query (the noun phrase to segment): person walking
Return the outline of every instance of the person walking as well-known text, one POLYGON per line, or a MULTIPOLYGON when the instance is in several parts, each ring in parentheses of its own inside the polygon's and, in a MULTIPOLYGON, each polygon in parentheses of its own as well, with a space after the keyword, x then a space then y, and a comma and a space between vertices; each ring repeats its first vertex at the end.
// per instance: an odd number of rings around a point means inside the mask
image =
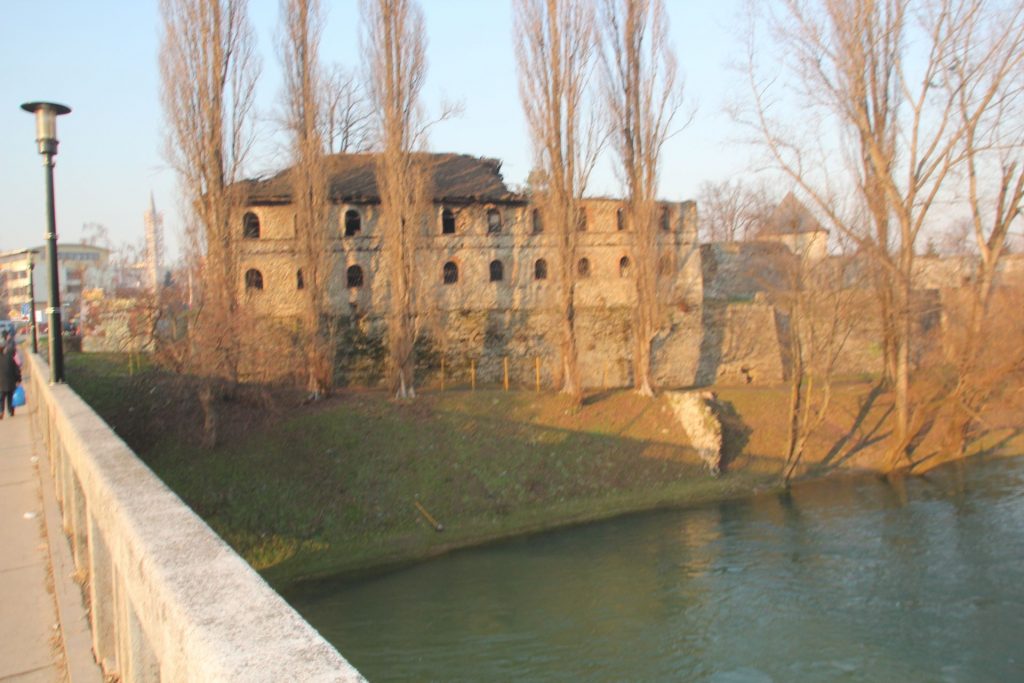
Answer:
POLYGON ((15 413, 13 402, 13 394, 22 379, 21 370, 14 358, 15 348, 13 344, 8 343, 0 356, 0 419, 3 419, 4 410, 13 417, 15 413))

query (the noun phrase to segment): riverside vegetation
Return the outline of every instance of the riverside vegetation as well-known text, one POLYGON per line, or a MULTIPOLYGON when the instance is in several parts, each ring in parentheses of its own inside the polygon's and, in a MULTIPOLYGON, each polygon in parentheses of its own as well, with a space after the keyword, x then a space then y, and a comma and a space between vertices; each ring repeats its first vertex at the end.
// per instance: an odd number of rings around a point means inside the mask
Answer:
MULTIPOLYGON (((225 405, 217 448, 201 446, 201 413, 188 380, 120 354, 69 354, 68 382, 165 482, 252 565, 279 589, 303 580, 376 569, 499 538, 660 507, 683 506, 744 495, 778 486, 783 460, 785 386, 718 388, 725 438, 722 476, 711 477, 676 420, 666 397, 644 398, 628 390, 590 395, 577 409, 571 399, 558 394, 491 390, 426 392, 415 402, 393 402, 385 392, 351 390, 307 406, 300 392, 244 386, 225 405), (416 504, 444 526, 437 532, 416 504)), ((833 417, 814 435, 803 476, 816 476, 842 469, 883 469, 891 399, 867 378, 853 378, 837 385, 833 417)), ((1022 429, 1015 426, 1015 408, 990 417, 993 428, 974 451, 1024 453, 1022 429)))

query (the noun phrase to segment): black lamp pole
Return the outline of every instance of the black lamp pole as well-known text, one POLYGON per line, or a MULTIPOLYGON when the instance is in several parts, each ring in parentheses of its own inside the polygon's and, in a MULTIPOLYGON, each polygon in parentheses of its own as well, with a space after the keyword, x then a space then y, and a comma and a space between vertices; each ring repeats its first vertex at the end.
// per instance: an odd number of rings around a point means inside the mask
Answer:
POLYGON ((32 102, 21 105, 23 109, 36 115, 36 138, 45 169, 47 214, 46 253, 48 264, 49 286, 47 311, 48 315, 49 337, 50 383, 63 383, 64 373, 57 251, 57 242, 53 181, 54 157, 57 153, 58 142, 56 134, 56 116, 70 113, 70 108, 59 104, 44 102, 32 102))
POLYGON ((34 253, 31 251, 27 251, 29 266, 30 311, 30 324, 32 339, 32 350, 34 354, 38 354, 38 342, 35 301, 34 270, 35 265, 34 258, 34 253))

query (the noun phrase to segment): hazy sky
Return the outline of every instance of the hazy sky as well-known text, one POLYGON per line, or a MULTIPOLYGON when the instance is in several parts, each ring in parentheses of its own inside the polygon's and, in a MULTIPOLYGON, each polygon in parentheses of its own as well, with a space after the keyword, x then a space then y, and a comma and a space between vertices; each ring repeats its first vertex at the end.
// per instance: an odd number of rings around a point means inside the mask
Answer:
MULTIPOLYGON (((160 17, 158 0, 4 0, 0 6, 0 181, 4 210, 0 226, 0 252, 43 243, 44 182, 41 158, 35 151, 33 118, 19 108, 21 103, 40 99, 69 105, 74 111, 58 121, 59 150, 55 179, 58 231, 61 241, 78 241, 84 223, 104 223, 116 243, 140 241, 150 192, 165 215, 165 237, 173 251, 180 228, 176 180, 162 159, 163 129, 157 62, 160 17)), ((522 184, 531 166, 530 147, 518 98, 510 0, 420 0, 426 19, 428 78, 423 94, 426 106, 435 110, 442 97, 464 103, 464 115, 432 129, 430 149, 501 158, 506 182, 522 184)), ((741 48, 735 14, 742 0, 725 0, 714 3, 668 0, 672 39, 685 75, 688 97, 698 107, 694 124, 677 134, 664 149, 661 196, 674 201, 693 197, 702 180, 721 180, 748 169, 749 150, 735 143, 736 134, 722 108, 732 88, 742 87, 728 65, 741 48)), ((264 62, 258 89, 267 141, 252 170, 275 169, 269 116, 280 91, 279 62, 275 51, 279 0, 251 0, 250 11, 264 62)), ((324 0, 329 15, 321 53, 324 61, 358 66, 358 0, 324 0)), ((621 194, 611 167, 604 162, 591 181, 590 194, 621 194)))

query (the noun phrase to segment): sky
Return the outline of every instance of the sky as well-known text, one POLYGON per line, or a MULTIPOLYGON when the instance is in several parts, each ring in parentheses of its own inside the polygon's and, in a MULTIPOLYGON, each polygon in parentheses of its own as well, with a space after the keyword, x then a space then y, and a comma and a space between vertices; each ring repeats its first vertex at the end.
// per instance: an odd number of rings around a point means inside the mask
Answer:
MULTIPOLYGON (((84 224, 104 224, 115 245, 140 243, 151 193, 164 218, 167 249, 176 254, 182 226, 176 178, 163 159, 164 129, 157 59, 160 27, 159 0, 3 0, 0 10, 0 193, 5 211, 0 219, 0 252, 43 244, 45 229, 44 173, 34 140, 34 121, 19 105, 41 99, 71 106, 72 114, 58 118, 59 149, 54 173, 59 241, 79 242, 84 224)), ((531 166, 530 144, 519 100, 513 43, 511 0, 420 0, 425 16, 428 75, 422 98, 428 110, 437 112, 442 99, 462 102, 464 114, 431 129, 430 150, 501 158, 504 178, 509 185, 523 184, 531 166)), ((660 196, 675 201, 693 198, 703 180, 720 181, 747 172, 751 156, 723 108, 743 82, 729 64, 741 49, 737 17, 742 0, 723 0, 715 3, 668 0, 670 35, 686 81, 687 98, 697 111, 692 123, 672 137, 664 149, 660 196)), ((255 174, 280 168, 270 120, 280 91, 280 64, 275 50, 279 0, 250 0, 250 13, 263 61, 257 88, 264 142, 250 170, 255 174)), ((328 16, 320 55, 325 63, 339 62, 351 68, 360 66, 358 0, 323 0, 328 16)), ((588 195, 622 195, 608 157, 595 169, 588 195)))

